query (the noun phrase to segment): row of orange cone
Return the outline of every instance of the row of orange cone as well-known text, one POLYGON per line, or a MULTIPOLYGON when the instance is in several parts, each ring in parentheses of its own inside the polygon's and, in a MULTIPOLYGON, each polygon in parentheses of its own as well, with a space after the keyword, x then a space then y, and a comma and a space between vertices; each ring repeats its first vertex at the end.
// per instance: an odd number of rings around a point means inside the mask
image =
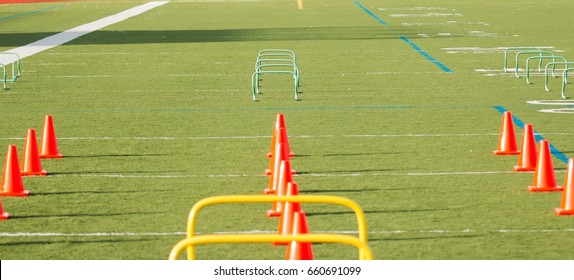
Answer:
POLYGON ((532 184, 527 188, 531 192, 546 192, 563 191, 559 208, 555 209, 555 215, 574 215, 574 158, 569 158, 568 165, 563 187, 557 184, 554 167, 552 161, 552 156, 548 140, 543 140, 539 141, 539 148, 537 152, 534 131, 531 124, 525 124, 523 130, 523 136, 520 150, 518 149, 513 120, 512 113, 506 110, 503 115, 503 120, 497 150, 493 151, 495 155, 519 155, 518 165, 513 167, 516 172, 534 171, 534 176, 532 184))
MULTIPOLYGON (((270 177, 268 186, 264 191, 265 194, 280 196, 295 196, 299 194, 297 183, 293 179, 292 175, 296 172, 291 169, 290 158, 294 156, 290 149, 286 128, 284 114, 277 114, 275 126, 273 133, 270 151, 267 155, 270 159, 270 163, 269 167, 264 173, 270 177)), ((309 230, 305 213, 298 202, 274 202, 271 207, 267 212, 267 217, 279 217, 278 234, 289 235, 308 234, 309 230)), ((313 252, 311 243, 293 241, 288 243, 274 242, 273 245, 287 245, 287 249, 285 257, 286 260, 313 260, 313 252)))
MULTIPOLYGON (((1 184, 0 196, 28 196, 30 192, 24 186, 22 176, 47 176, 47 171, 42 169, 41 159, 54 158, 61 158, 62 156, 58 151, 58 147, 52 115, 47 115, 44 119, 44 123, 42 137, 42 145, 40 149, 38 147, 35 129, 29 128, 25 142, 23 158, 20 166, 19 162, 16 145, 8 145, 3 170, 1 184)), ((2 204, 0 201, 0 220, 6 220, 10 215, 3 210, 2 204)))

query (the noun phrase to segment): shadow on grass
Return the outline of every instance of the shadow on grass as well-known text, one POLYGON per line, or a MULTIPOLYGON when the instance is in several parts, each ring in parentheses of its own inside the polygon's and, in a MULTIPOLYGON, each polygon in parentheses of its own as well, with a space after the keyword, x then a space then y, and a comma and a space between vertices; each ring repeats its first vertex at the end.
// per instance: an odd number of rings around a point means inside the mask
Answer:
POLYGON ((69 214, 51 215, 45 214, 47 215, 30 215, 14 216, 10 216, 10 219, 28 219, 43 218, 41 219, 48 218, 62 218, 85 217, 109 217, 120 216, 141 215, 156 214, 160 212, 130 212, 126 213, 104 213, 100 214, 96 213, 81 213, 69 214))
MULTIPOLYGON (((193 30, 125 30, 116 31, 106 30, 96 31, 67 43, 67 45, 136 44, 175 43, 235 42, 256 41, 289 41, 312 40, 364 40, 397 39, 401 36, 417 36, 420 32, 408 27, 381 28, 377 26, 354 26, 342 27, 304 27, 282 28, 257 28, 235 29, 193 30)), ((0 42, 9 44, 0 44, 0 47, 5 47, 25 45, 34 41, 53 35, 51 32, 33 32, 29 33, 12 33, 0 34, 0 42)))
POLYGON ((42 196, 65 195, 89 194, 111 194, 136 193, 140 194, 145 193, 165 193, 171 191, 166 189, 158 190, 160 189, 156 190, 119 190, 97 191, 93 191, 89 190, 83 191, 69 191, 47 192, 35 192, 34 195, 42 196))
POLYGON ((299 190, 299 193, 303 194, 304 193, 349 193, 362 192, 379 191, 379 189, 342 189, 344 190, 338 189, 324 189, 320 190, 299 190))
POLYGON ((398 171, 395 169, 360 169, 356 170, 344 170, 324 171, 297 171, 296 175, 297 174, 301 175, 318 174, 334 174, 355 173, 376 172, 387 172, 398 171))
MULTIPOLYGON (((43 240, 45 241, 35 241, 31 242, 27 241, 20 242, 16 242, 0 243, 0 247, 21 246, 25 246, 30 245, 34 246, 41 245, 46 245, 66 243, 67 244, 79 244, 102 243, 119 243, 134 242, 151 241, 155 241, 154 239, 150 238, 126 239, 110 239, 88 240, 68 240, 69 236, 42 236, 43 239, 48 238, 67 238, 67 240, 49 241, 43 240)), ((94 236, 81 236, 79 235, 74 237, 89 238, 94 236)), ((103 237, 97 236, 99 238, 103 237)))
POLYGON ((389 238, 372 238, 374 239, 369 238, 368 240, 369 242, 382 241, 405 241, 422 240, 443 239, 448 239, 469 238, 477 238, 482 236, 474 234, 468 234, 470 235, 466 235, 442 236, 444 235, 439 236, 435 236, 415 237, 411 237, 389 238))
MULTIPOLYGON (((48 178, 50 175, 54 176, 73 175, 89 177, 91 176, 96 177, 104 177, 115 178, 130 177, 126 174, 135 174, 132 176, 136 176, 140 174, 146 175, 153 174, 165 174, 165 171, 156 171, 158 170, 152 171, 129 171, 118 173, 116 169, 115 171, 87 171, 65 172, 48 172, 48 178)), ((179 171, 170 170, 169 172, 173 173, 182 172, 187 172, 183 170, 179 171)))
MULTIPOLYGON (((453 209, 449 209, 443 208, 445 209, 417 209, 395 210, 368 210, 363 212, 366 214, 378 214, 399 213, 411 213, 426 212, 445 211, 449 211, 453 209)), ((310 213, 306 213, 307 216, 314 216, 335 215, 344 215, 351 214, 349 215, 354 215, 356 214, 352 211, 339 211, 335 212, 322 212, 310 213)))
POLYGON ((323 154, 303 154, 305 155, 296 154, 296 157, 340 157, 351 156, 349 157, 356 156, 367 156, 388 155, 393 155, 409 153, 411 152, 384 152, 382 153, 343 153, 323 154))
POLYGON ((96 155, 65 155, 64 158, 86 158, 115 157, 138 157, 157 156, 166 156, 169 154, 98 154, 96 155))

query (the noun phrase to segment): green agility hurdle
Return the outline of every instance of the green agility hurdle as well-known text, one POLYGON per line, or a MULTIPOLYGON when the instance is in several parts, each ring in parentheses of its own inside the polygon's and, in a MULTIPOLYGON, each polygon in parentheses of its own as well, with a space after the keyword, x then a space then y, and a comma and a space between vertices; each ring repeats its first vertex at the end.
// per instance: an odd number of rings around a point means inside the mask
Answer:
POLYGON ((569 99, 569 97, 565 96, 565 92, 566 84, 568 83, 567 80, 568 74, 569 72, 574 70, 574 68, 568 68, 566 69, 565 69, 562 75, 562 90, 561 94, 563 99, 569 99))
MULTIPOLYGON (((528 54, 539 54, 539 58, 543 57, 544 55, 553 56, 554 56, 554 53, 550 51, 521 51, 516 54, 515 71, 515 75, 518 79, 520 77, 519 74, 519 58, 521 55, 528 54)), ((543 71, 542 70, 541 67, 542 63, 542 59, 540 59, 539 64, 539 72, 543 71)))
POLYGON ((558 65, 565 65, 565 66, 564 70, 568 68, 570 66, 568 65, 574 64, 574 62, 569 62, 566 61, 562 62, 554 62, 548 63, 545 67, 545 73, 544 71, 545 77, 545 89, 547 92, 550 91, 549 84, 549 80, 548 78, 549 72, 548 70, 551 65, 553 66, 552 76, 555 78, 559 77, 555 72, 555 66, 558 65))
POLYGON ((8 61, 12 61, 5 64, 0 62, 0 66, 3 70, 2 80, 3 82, 3 88, 7 90, 7 83, 10 82, 15 83, 18 78, 21 74, 21 71, 20 58, 18 54, 9 52, 0 52, 0 56, 10 56, 14 57, 8 61), (12 75, 10 79, 8 79, 7 71, 10 72, 9 68, 11 68, 11 72, 12 75))
POLYGON ((260 83, 262 75, 271 74, 288 74, 292 76, 294 80, 295 96, 295 100, 299 100, 299 94, 300 74, 296 62, 296 55, 292 50, 286 49, 267 49, 259 51, 255 65, 255 70, 252 76, 252 93, 253 101, 257 101, 257 96, 259 92, 260 83))
MULTIPOLYGON (((526 60, 526 80, 527 84, 532 84, 530 81, 530 60, 534 59, 538 59, 540 61, 547 59, 552 59, 552 62, 556 62, 557 59, 559 59, 566 63, 567 61, 565 57, 561 56, 552 55, 550 56, 536 56, 528 57, 526 60)), ((557 64, 553 64, 552 72, 554 76, 555 74, 555 65, 557 64)), ((539 71, 540 73, 540 68, 539 71)))
MULTIPOLYGON (((542 49, 538 47, 509 47, 504 50, 504 61, 503 70, 506 74, 508 71, 508 66, 507 68, 508 62, 508 53, 511 51, 538 51, 539 53, 542 52, 542 49)), ((541 68, 541 64, 540 63, 539 68, 541 68)))

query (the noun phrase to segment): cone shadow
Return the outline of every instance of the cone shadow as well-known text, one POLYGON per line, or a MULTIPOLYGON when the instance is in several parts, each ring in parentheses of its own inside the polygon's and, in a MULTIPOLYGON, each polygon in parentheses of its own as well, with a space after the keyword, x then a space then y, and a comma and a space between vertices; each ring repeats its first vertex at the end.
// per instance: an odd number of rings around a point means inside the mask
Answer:
POLYGON ((14 219, 29 219, 42 218, 40 219, 49 218, 61 218, 84 217, 112 217, 119 216, 142 215, 157 214, 160 212, 134 212, 128 213, 130 212, 126 213, 117 213, 99 214, 95 213, 75 214, 50 215, 32 215, 12 216, 9 218, 14 219))
POLYGON ((166 156, 169 154, 98 154, 94 155, 67 155, 64 157, 69 158, 96 158, 115 157, 135 157, 162 156, 166 156))
MULTIPOLYGON (((156 239, 148 238, 144 238, 132 239, 134 238, 126 239, 109 239, 87 240, 69 240, 68 241, 69 237, 59 236, 50 236, 50 238, 67 238, 67 240, 55 241, 37 241, 31 242, 27 241, 23 242, 16 242, 0 243, 0 247, 24 246, 28 246, 57 244, 63 244, 61 243, 70 244, 79 244, 102 243, 119 243, 134 242, 149 241, 153 241, 156 239)), ((75 237, 90 238, 90 236, 73 236, 75 237)))

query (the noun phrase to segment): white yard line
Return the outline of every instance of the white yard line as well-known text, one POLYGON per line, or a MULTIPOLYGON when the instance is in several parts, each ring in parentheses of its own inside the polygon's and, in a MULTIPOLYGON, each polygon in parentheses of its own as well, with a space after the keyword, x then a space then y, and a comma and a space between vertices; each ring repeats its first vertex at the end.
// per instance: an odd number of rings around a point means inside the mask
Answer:
MULTIPOLYGON (((266 136, 261 135, 245 136, 237 135, 239 136, 193 136, 185 137, 163 136, 150 137, 142 136, 135 136, 131 137, 123 136, 75 137, 58 137, 58 140, 71 141, 122 141, 126 140, 145 141, 174 141, 197 140, 230 140, 253 139, 270 139, 272 135, 266 136)), ((427 137, 431 138, 436 137, 487 137, 498 136, 499 133, 429 133, 424 133, 418 134, 415 133, 411 134, 375 134, 323 135, 290 135, 289 138, 338 138, 342 137, 349 138, 421 138, 427 137)), ((550 132, 537 132, 538 134, 551 135, 574 135, 574 132, 558 132, 554 133, 550 132)), ((0 137, 0 140, 24 140, 24 137, 0 137)))
MULTIPOLYGON (((337 172, 335 173, 322 173, 318 172, 314 173, 293 174, 297 177, 349 177, 372 176, 385 176, 389 177, 404 176, 467 176, 509 174, 515 174, 515 171, 446 171, 444 172, 406 172, 402 173, 392 172, 387 173, 383 172, 363 173, 356 172, 342 173, 337 172)), ((48 176, 55 177, 64 177, 109 178, 132 179, 169 179, 192 178, 232 178, 255 177, 263 177, 267 175, 261 174, 198 174, 176 175, 164 174, 166 175, 138 175, 122 173, 102 173, 92 174, 88 173, 84 174, 79 173, 77 174, 53 174, 48 176)), ((566 170, 556 170, 555 173, 564 173, 566 170)))
MULTIPOLYGON (((574 233, 574 228, 568 228, 564 229, 507 229, 475 230, 471 229, 449 230, 444 229, 426 230, 376 230, 367 232, 368 235, 405 234, 453 234, 476 233, 502 233, 531 234, 564 233, 574 233)), ((108 232, 74 233, 50 232, 0 232, 0 237, 130 237, 153 236, 185 236, 187 232, 181 232, 108 232)), ((276 231, 254 230, 249 231, 240 231, 214 232, 208 234, 263 234, 276 233, 276 231)), ((318 231, 315 233, 350 234, 358 234, 357 230, 351 230, 347 231, 318 231)), ((197 235, 206 234, 198 232, 197 235)))
MULTIPOLYGON (((9 50, 5 52, 17 53, 21 59, 25 58, 66 43, 79 37, 100 29, 138 15, 169 2, 170 1, 152 1, 142 5, 126 10, 117 14, 106 17, 65 31, 45 38, 27 45, 9 50)), ((0 64, 9 64, 15 62, 16 58, 9 56, 0 56, 0 64)))

